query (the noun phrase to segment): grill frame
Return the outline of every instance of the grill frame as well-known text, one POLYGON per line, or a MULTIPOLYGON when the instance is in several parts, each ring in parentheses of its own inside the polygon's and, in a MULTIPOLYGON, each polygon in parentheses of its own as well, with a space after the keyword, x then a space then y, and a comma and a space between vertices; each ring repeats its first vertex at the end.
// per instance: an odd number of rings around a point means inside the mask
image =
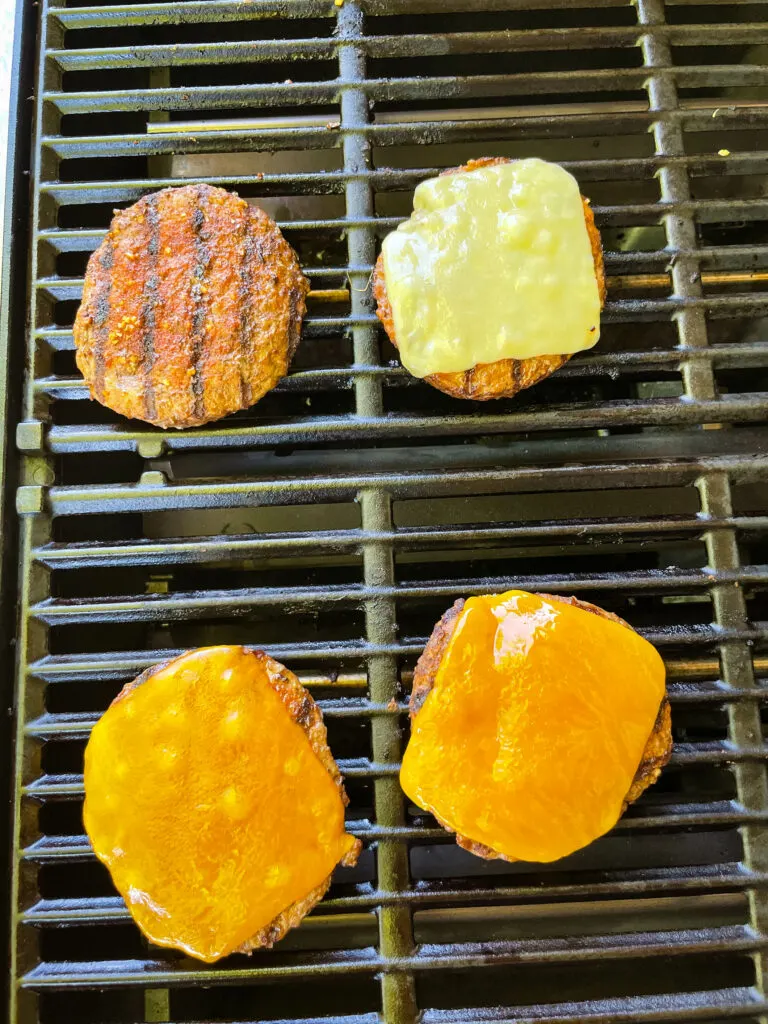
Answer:
MULTIPOLYGON (((409 638, 407 643, 396 635, 396 598, 401 594, 393 565, 394 537, 401 542, 392 518, 392 498, 425 492, 456 493, 457 488, 481 485, 507 493, 533 485, 535 478, 546 478, 545 487, 566 489, 567 462, 543 468, 535 463, 496 468, 452 466, 447 470, 351 473, 339 469, 323 478, 298 479, 296 501, 343 495, 357 497, 362 523, 347 542, 362 554, 363 584, 351 597, 365 609, 366 643, 357 650, 367 659, 373 759, 365 770, 375 779, 379 885, 370 902, 380 910, 377 955, 366 960, 352 958, 321 969, 342 972, 381 972, 382 1020, 398 1024, 417 1019, 413 973, 439 965, 439 958, 415 952, 403 803, 395 775, 400 737, 396 717, 386 711, 400 697, 399 659, 403 653, 417 654, 424 638, 409 638)), ((750 567, 741 568, 735 532, 745 526, 733 511, 732 483, 765 478, 768 461, 747 456, 744 451, 721 454, 713 446, 692 458, 625 460, 611 466, 597 460, 582 471, 599 486, 619 473, 622 487, 657 479, 696 482, 703 510, 710 518, 705 531, 712 576, 697 583, 712 595, 715 625, 710 631, 691 630, 688 638, 650 636, 657 643, 705 643, 720 652, 719 670, 726 686, 730 747, 703 751, 678 749, 676 757, 734 763, 745 840, 744 874, 728 883, 750 893, 752 935, 748 929, 728 935, 700 935, 702 949, 743 949, 755 956, 759 981, 763 970, 768 930, 765 748, 755 740, 760 736, 759 703, 767 697, 756 685, 749 643, 766 636, 764 626, 748 620, 741 586, 751 581, 750 567)), ((46 543, 49 514, 86 514, 101 509, 197 508, 220 504, 223 494, 240 503, 267 504, 284 499, 284 478, 226 484, 169 484, 158 468, 149 468, 136 485, 63 487, 53 478, 48 454, 129 449, 153 463, 185 447, 254 447, 302 441, 301 429, 224 428, 169 436, 157 431, 105 430, 101 437, 55 427, 47 431, 36 414, 36 395, 75 391, 71 383, 28 381, 18 447, 24 453, 18 507, 21 514, 21 627, 17 692, 29 698, 19 718, 17 783, 34 771, 29 748, 36 742, 37 680, 44 679, 49 669, 39 607, 48 600, 44 559, 53 553, 46 543)), ((673 299, 618 301, 608 315, 634 318, 639 312, 667 317, 674 307, 682 349, 680 357, 688 406, 673 408, 667 423, 763 422, 766 404, 760 397, 721 399, 715 396, 713 366, 721 358, 734 358, 730 347, 727 353, 713 353, 707 339, 706 312, 727 314, 734 305, 727 297, 704 296, 699 275, 712 256, 700 253, 692 216, 702 205, 690 198, 688 171, 696 159, 684 153, 682 125, 706 125, 710 112, 682 110, 676 91, 677 69, 672 68, 661 0, 637 0, 643 61, 651 109, 632 123, 644 123, 653 129, 656 155, 648 165, 659 171, 662 202, 641 207, 644 215, 662 217, 669 245, 677 252, 671 272, 673 299)), ((384 0, 347 0, 331 14, 337 18, 338 36, 333 41, 342 87, 339 128, 344 169, 339 182, 345 198, 349 269, 353 280, 366 280, 376 252, 376 236, 392 223, 374 213, 374 177, 367 167, 376 139, 396 137, 396 129, 372 124, 367 102, 366 58, 369 44, 362 35, 366 8, 372 16, 393 10, 384 0)), ((339 319, 353 343, 355 370, 346 376, 354 396, 356 419, 324 424, 314 418, 309 427, 323 428, 326 441, 396 437, 411 429, 429 429, 432 435, 469 434, 477 417, 442 417, 440 425, 420 423, 414 416, 403 425, 385 418, 382 388, 397 373, 380 365, 376 323, 369 293, 352 290, 350 315, 339 319)), ((105 968, 95 975, 54 966, 48 973, 28 973, 16 1009, 31 1014, 30 992, 47 986, 145 985, 148 978, 161 991, 186 979, 177 968, 164 971, 162 961, 133 973, 105 968)), ((552 949, 534 942, 496 951, 496 963, 624 956, 641 946, 631 939, 552 949)), ((657 1006, 649 998, 629 1019, 687 1020, 768 1013, 768 1002, 760 988, 752 1002, 713 1009, 682 1000, 676 1010, 657 1006)), ((305 966, 189 971, 188 982, 303 976, 320 968, 309 960, 305 966)), ((58 24, 84 27, 89 19, 147 17, 128 8, 104 8, 99 16, 82 9, 40 5, 44 33, 58 24)), ((142 659, 106 666, 84 656, 84 668, 68 667, 60 658, 51 665, 62 679, 67 671, 128 678, 142 659)), ((318 0, 268 0, 259 7, 293 17, 327 14, 329 5, 318 0)), ((62 186, 45 187, 37 150, 32 281, 37 278, 39 243, 47 232, 37 219, 46 196, 62 186)), ((566 0, 483 3, 484 9, 580 7, 566 0)), ((617 883, 616 893, 649 884, 650 891, 680 890, 674 876, 654 882, 617 883)), ((521 414, 515 429, 545 430, 552 426, 545 413, 521 414)), ((142 136, 137 151, 155 156, 168 152, 169 143, 152 135, 142 136)), ((63 795, 78 783, 67 777, 44 781, 26 791, 41 796, 46 785, 63 795)), ((609 1009, 570 1008, 570 1019, 617 1019, 609 1009)), ((631 414, 622 406, 616 424, 649 422, 659 405, 631 414)), ((483 416, 482 431, 510 431, 510 415, 483 416)), ((26 223, 18 165, 10 200, 17 204, 16 224, 26 223)), ((53 141, 47 154, 86 154, 76 140, 53 141)), ((662 957, 673 937, 644 945, 641 955, 662 957)), ((163 1019, 163 996, 147 999, 146 1019, 163 1019)), ((240 18, 241 4, 214 0, 219 14, 240 18)), ((763 311, 767 297, 736 298, 739 307, 763 311)), ((42 61, 39 95, 56 104, 44 90, 47 61, 42 61)), ((16 837, 21 829, 21 785, 17 785, 16 837)), ((36 102, 38 140, 43 134, 43 102, 36 102)), ((300 647, 274 652, 283 657, 308 657, 300 647)), ((158 18, 174 18, 170 5, 156 4, 158 18)), ((210 4, 181 4, 210 17, 210 4)), ((57 280, 55 287, 76 293, 78 283, 57 280)), ((344 649, 327 645, 325 657, 344 656, 344 649)), ((478 951, 464 955, 480 966, 486 954, 478 951)), ((523 887, 511 887, 509 899, 526 897, 523 887)), ((163 108, 159 93, 142 109, 163 108)), ((689 669, 682 662, 673 667, 684 679, 689 669)), ((573 581, 554 581, 554 589, 573 587, 573 581)), ((25 859, 52 856, 52 850, 35 852, 25 859)), ((574 421, 573 426, 595 425, 588 418, 574 421)), ((624 263, 637 263, 637 253, 627 254, 624 263)), ((37 337, 50 334, 32 322, 37 337)), ((355 776, 356 765, 346 765, 347 775, 355 776)), ((621 0, 610 0, 601 6, 621 6, 621 0)), ((655 266, 670 253, 656 253, 655 266)), ((26 928, 29 914, 22 915, 20 927, 26 928)), ((654 264, 654 257, 643 253, 642 260, 654 264)), ((752 358, 760 360, 761 350, 752 351, 752 358)))
MULTIPOLYGON (((18 546, 18 519, 15 507, 14 494, 19 482, 19 461, 11 426, 20 419, 21 393, 13 384, 23 375, 23 348, 17 341, 25 334, 28 269, 30 209, 29 165, 31 149, 31 120, 28 113, 33 84, 37 11, 23 4, 17 4, 15 13, 10 61, 8 108, 8 134, 6 143, 2 219, 2 249, 0 253, 0 460, 0 534, 4 540, 0 548, 0 707, 7 709, 0 717, 0 746, 9 755, 0 759, 0 792, 9 811, 4 817, 9 841, 14 834, 13 809, 16 789, 13 758, 16 693, 15 680, 17 617, 16 592, 19 563, 18 546)), ((3 963, 10 965, 13 921, 16 913, 11 886, 4 887, 0 907, 0 920, 6 921, 0 940, 3 963)), ((0 997, 4 1018, 10 1012, 11 994, 15 983, 11 970, 0 972, 0 997)), ((14 855, 11 842, 4 839, 0 846, 0 876, 11 878, 14 855)))

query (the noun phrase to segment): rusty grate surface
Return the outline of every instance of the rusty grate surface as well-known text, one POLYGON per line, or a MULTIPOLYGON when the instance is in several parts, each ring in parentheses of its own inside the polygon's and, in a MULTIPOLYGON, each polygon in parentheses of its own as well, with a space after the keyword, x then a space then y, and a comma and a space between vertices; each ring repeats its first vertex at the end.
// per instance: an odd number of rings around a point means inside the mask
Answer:
POLYGON ((142 1021, 462 1022, 755 1020, 768 1014, 764 971, 768 940, 768 784, 761 712, 768 697, 768 326, 768 4, 638 0, 343 0, 184 0, 146 4, 56 5, 40 0, 26 380, 17 440, 21 456, 16 804, 13 843, 12 1020, 104 1024, 142 1021), (339 872, 327 900, 274 951, 209 967, 146 944, 81 834, 82 752, 89 729, 125 681, 178 650, 221 641, 264 647, 303 677, 323 706, 332 747, 348 779, 350 827, 367 845, 359 867, 339 872), (397 783, 410 672, 434 621, 454 597, 512 586, 578 594, 628 618, 659 646, 668 664, 676 730, 675 758, 661 781, 606 838, 561 863, 538 866, 482 862, 457 849, 429 817, 408 806, 397 783), (312 281, 309 315, 293 374, 255 408, 206 429, 166 433, 122 420, 89 401, 75 369, 71 328, 88 256, 105 232, 113 209, 181 179, 235 188, 276 215, 312 281), (455 402, 404 375, 374 316, 368 284, 380 237, 408 214, 413 186, 438 170, 484 154, 545 157, 565 163, 591 198, 605 242, 609 292, 602 343, 526 395, 489 405, 455 402))

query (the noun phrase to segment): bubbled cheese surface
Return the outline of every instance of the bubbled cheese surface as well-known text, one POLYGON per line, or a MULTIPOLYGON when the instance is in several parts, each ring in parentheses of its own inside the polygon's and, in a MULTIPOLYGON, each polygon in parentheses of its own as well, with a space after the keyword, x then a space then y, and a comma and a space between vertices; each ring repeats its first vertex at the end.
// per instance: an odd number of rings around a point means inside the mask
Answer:
POLYGON ((511 591, 503 595, 475 597, 466 601, 442 658, 433 687, 414 720, 400 775, 403 789, 417 805, 432 812, 449 828, 512 859, 549 862, 583 847, 613 827, 620 816, 665 694, 665 669, 661 658, 652 645, 626 626, 583 609, 520 591, 511 591))
POLYGON ((584 218, 583 203, 576 180, 560 166, 534 158, 441 176, 421 183, 415 191, 413 216, 383 241, 383 257, 386 282, 401 362, 415 377, 468 370, 476 365, 509 358, 526 359, 543 355, 570 354, 592 347, 599 338, 600 301, 591 246, 584 218))
POLYGON ((292 719, 270 675, 282 667, 239 647, 206 648, 183 655, 114 702, 94 728, 85 753, 85 824, 97 856, 106 864, 133 917, 154 944, 177 947, 208 963, 238 948, 284 910, 319 886, 356 841, 344 832, 344 808, 339 789, 315 753, 303 729, 292 719))

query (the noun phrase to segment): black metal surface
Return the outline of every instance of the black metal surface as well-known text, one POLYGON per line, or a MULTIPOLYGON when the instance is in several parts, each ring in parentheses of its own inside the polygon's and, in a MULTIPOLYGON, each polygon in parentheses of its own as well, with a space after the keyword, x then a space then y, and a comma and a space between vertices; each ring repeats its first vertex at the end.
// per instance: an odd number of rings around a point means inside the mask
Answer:
MULTIPOLYGON (((342 0, 184 0, 174 3, 40 6, 37 45, 29 281, 15 251, 10 353, 29 366, 23 390, 11 369, 9 398, 18 400, 20 560, 10 979, 13 1022, 262 1021, 346 1022, 681 1021, 768 1018, 768 782, 763 719, 768 701, 768 332, 768 3, 674 0, 342 0), (186 647, 218 642, 263 646, 303 677, 319 701, 351 795, 348 826, 366 845, 359 868, 340 873, 322 905, 275 950, 206 967, 141 939, 81 831, 82 751, 90 729, 125 680, 186 647), (664 778, 605 838, 554 866, 484 862, 459 850, 429 817, 406 805, 397 780, 412 667, 436 618, 456 596, 514 586, 578 594, 626 617, 660 648, 668 667, 677 744, 664 778), (115 206, 189 178, 235 189, 272 212, 299 253, 313 287, 302 344, 291 376, 252 410, 205 429, 168 433, 123 420, 89 401, 75 369, 71 328, 88 255, 100 242, 115 206), (381 237, 407 215, 414 185, 444 168, 487 153, 562 161, 590 196, 605 243, 609 296, 600 346, 514 402, 459 403, 407 377, 377 325, 368 284, 381 237)), ((9 197, 21 212, 26 190, 17 178, 9 197)))
MULTIPOLYGON (((0 759, 0 798, 3 808, 0 829, 3 839, 0 849, 0 877, 11 878, 14 851, 4 838, 13 834, 12 808, 14 791, 17 785, 10 756, 15 698, 14 675, 16 618, 17 530, 14 491, 18 484, 18 461, 14 448, 11 424, 20 418, 21 392, 17 385, 23 373, 23 346, 17 343, 24 332, 26 321, 24 303, 13 300, 26 290, 29 222, 30 95, 35 59, 36 11, 19 5, 14 20, 12 45, 5 50, 10 56, 7 81, 11 83, 7 101, 9 114, 4 175, 4 194, 0 228, 2 251, 0 266, 0 421, 3 425, 0 435, 0 572, 0 750, 7 752, 0 759)), ((5 970, 0 977, 0 1004, 5 1015, 14 981, 9 972, 5 970)), ((4 886, 0 900, 0 920, 10 922, 12 913, 10 886, 4 886)), ((4 926, 0 946, 3 963, 9 963, 11 928, 4 926)))

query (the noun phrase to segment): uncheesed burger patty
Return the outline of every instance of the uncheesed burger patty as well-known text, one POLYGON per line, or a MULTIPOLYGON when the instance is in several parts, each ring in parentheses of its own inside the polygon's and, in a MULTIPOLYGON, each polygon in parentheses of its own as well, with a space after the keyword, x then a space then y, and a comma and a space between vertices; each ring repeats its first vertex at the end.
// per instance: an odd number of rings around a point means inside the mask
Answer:
POLYGON ((190 185, 150 194, 116 215, 104 240, 89 260, 81 305, 74 326, 77 363, 94 398, 120 414, 166 428, 198 426, 254 404, 284 376, 298 344, 309 286, 293 250, 269 215, 230 192, 207 185, 190 185))
MULTIPOLYGON (((465 599, 459 599, 444 614, 435 626, 415 669, 409 707, 411 720, 416 719, 436 681, 437 673, 465 604, 465 599)), ((648 787, 656 782, 663 768, 670 760, 673 745, 670 703, 665 695, 660 704, 656 720, 643 752, 641 761, 624 801, 622 815, 629 804, 634 803, 648 787)), ((541 594, 545 600, 567 604, 613 621, 630 630, 631 626, 618 616, 590 603, 571 597, 541 594)), ((485 845, 458 833, 455 840, 459 846, 482 858, 508 860, 509 858, 485 845)), ((442 826, 452 831, 440 818, 434 815, 442 826)))
MULTIPOLYGON (((424 378, 428 383, 452 397, 482 401, 497 398, 509 398, 552 374, 570 359, 570 354, 540 356, 524 360, 508 359, 477 365, 466 371, 430 374, 424 378)), ((392 309, 388 295, 383 257, 380 253, 375 267, 373 279, 373 291, 377 304, 377 313, 392 344, 398 347, 392 309)), ((604 305, 606 293, 602 248, 599 232, 588 200, 582 197, 585 221, 592 249, 601 307, 604 305)), ((489 166, 513 162, 506 158, 483 158, 472 160, 463 166, 443 171, 444 175, 466 172, 489 166)))

